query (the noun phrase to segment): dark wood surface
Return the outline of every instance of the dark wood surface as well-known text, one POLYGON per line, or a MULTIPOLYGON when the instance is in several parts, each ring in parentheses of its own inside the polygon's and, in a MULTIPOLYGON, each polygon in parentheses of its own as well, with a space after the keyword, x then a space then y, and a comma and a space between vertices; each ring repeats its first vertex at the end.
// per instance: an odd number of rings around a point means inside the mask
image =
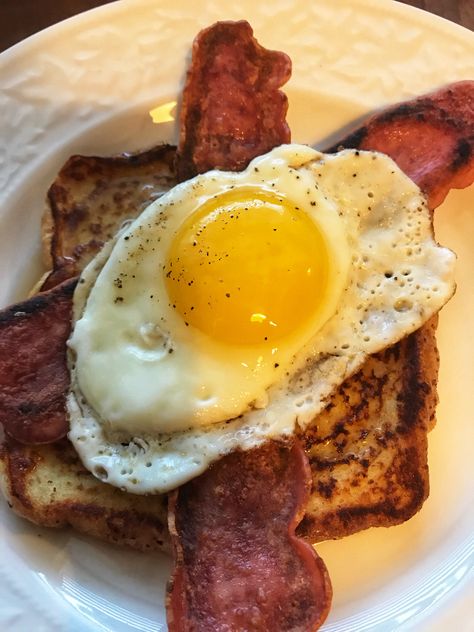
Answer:
MULTIPOLYGON (((113 0, 0 0, 0 51, 5 49, 32 34, 46 27, 83 11, 111 2, 113 0)), ((474 30, 474 0, 402 0, 407 4, 426 10, 474 30)))

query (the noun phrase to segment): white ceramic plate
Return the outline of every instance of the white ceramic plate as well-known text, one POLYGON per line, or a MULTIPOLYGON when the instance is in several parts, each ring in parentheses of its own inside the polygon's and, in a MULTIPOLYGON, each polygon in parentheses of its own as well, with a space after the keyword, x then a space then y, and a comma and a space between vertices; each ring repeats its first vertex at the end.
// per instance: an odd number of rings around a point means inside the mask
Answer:
MULTIPOLYGON (((248 18, 261 44, 288 52, 293 60, 293 76, 286 89, 290 102, 289 120, 295 141, 313 142, 322 147, 329 138, 336 141, 345 125, 379 106, 425 92, 447 82, 474 77, 474 36, 468 31, 430 15, 387 0, 274 0, 265 3, 243 0, 228 9, 215 0, 130 0, 111 4, 58 25, 23 42, 0 56, 0 112, 2 143, 0 161, 0 306, 21 298, 41 273, 39 225, 46 188, 65 159, 73 153, 109 153, 149 146, 161 140, 175 140, 175 123, 152 124, 149 109, 177 100, 192 40, 198 30, 219 19, 248 18)), ((318 549, 330 571, 336 597, 324 631, 441 630, 454 623, 458 632, 472 630, 473 507, 470 477, 474 454, 473 413, 474 355, 472 274, 474 270, 474 189, 462 191, 452 193, 436 215, 438 240, 459 252, 458 293, 442 314, 439 335, 441 358, 439 421, 430 438, 431 496, 418 516, 398 528, 369 530, 338 542, 323 543, 318 549)), ((47 632, 164 630, 163 588, 171 564, 165 556, 134 554, 71 533, 41 530, 15 517, 0 500, 0 626, 1 630, 47 632)))

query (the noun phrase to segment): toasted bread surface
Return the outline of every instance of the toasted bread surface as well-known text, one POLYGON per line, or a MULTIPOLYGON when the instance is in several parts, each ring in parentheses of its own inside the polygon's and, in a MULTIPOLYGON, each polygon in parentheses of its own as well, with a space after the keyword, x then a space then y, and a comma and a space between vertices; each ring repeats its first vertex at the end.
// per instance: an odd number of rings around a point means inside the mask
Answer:
POLYGON ((149 204, 171 188, 176 182, 174 167, 175 148, 167 145, 160 145, 147 151, 135 154, 125 154, 109 157, 82 156, 78 155, 72 156, 61 169, 48 192, 46 210, 43 217, 42 228, 43 258, 47 266, 53 266, 52 274, 43 282, 43 290, 80 272, 95 255, 106 241, 114 235, 126 220, 136 218, 149 204))
POLYGON ((313 478, 313 486, 305 517, 299 528, 300 534, 315 542, 327 539, 336 539, 373 526, 391 526, 405 521, 419 510, 429 491, 427 456, 427 431, 434 425, 437 399, 436 385, 439 361, 435 338, 437 316, 420 329, 398 343, 369 358, 359 372, 344 382, 333 395, 326 409, 305 432, 302 437, 309 455, 313 478))
POLYGON ((52 444, 36 446, 26 446, 6 437, 0 448, 0 488, 11 508, 19 515, 39 525, 47 527, 72 527, 78 531, 109 542, 142 551, 157 550, 169 550, 169 538, 167 528, 167 497, 160 495, 149 497, 133 496, 97 480, 82 465, 72 445, 67 439, 52 444))

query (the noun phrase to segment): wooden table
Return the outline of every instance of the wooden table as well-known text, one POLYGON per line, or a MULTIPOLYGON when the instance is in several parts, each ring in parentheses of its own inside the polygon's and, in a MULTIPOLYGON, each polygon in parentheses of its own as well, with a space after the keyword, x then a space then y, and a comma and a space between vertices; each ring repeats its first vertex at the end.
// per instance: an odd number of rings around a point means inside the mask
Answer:
MULTIPOLYGON (((83 11, 111 2, 111 0, 0 0, 0 51, 5 49, 32 34, 50 25, 83 11)), ((405 3, 431 12, 474 30, 474 0, 401 0, 405 3)))

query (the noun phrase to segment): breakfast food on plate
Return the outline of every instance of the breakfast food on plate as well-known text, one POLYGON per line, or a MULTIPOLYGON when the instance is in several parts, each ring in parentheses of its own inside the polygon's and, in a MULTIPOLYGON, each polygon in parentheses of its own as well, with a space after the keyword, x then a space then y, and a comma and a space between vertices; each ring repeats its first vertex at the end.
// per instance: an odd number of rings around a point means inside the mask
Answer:
POLYGON ((0 408, 0 422, 8 435, 23 443, 48 443, 62 438, 67 434, 68 426, 64 413, 64 399, 69 389, 69 376, 65 366, 66 352, 66 342, 70 333, 71 302, 76 280, 66 282, 57 289, 54 298, 47 294, 39 294, 21 304, 6 309, 0 315, 0 325, 2 348, 5 352, 5 357, 2 367, 2 404, 0 408), (42 331, 45 326, 48 336, 37 335, 42 331))
POLYGON ((134 218, 151 202, 176 184, 174 165, 175 148, 164 144, 145 152, 111 157, 94 157, 72 156, 63 167, 48 191, 47 206, 42 226, 45 264, 50 271, 42 281, 41 290, 49 289, 66 279, 77 275, 97 253, 106 241, 114 236, 126 219, 134 218))
POLYGON ((194 40, 192 52, 192 66, 187 75, 180 120, 180 136, 176 163, 178 180, 182 181, 213 169, 237 171, 244 169, 252 158, 264 154, 275 146, 291 141, 291 133, 285 119, 288 105, 287 96, 278 89, 287 82, 291 74, 291 61, 285 53, 267 50, 258 44, 248 22, 221 22, 201 31, 194 40))
POLYGON ((330 393, 361 366, 366 357, 411 333, 438 311, 454 292, 454 254, 433 242, 430 213, 416 186, 384 155, 349 150, 329 157, 306 146, 287 144, 252 160, 246 169, 235 173, 211 171, 185 182, 162 196, 111 241, 84 271, 74 296, 73 330, 69 339, 72 390, 67 399, 70 423, 69 437, 87 468, 99 478, 134 493, 167 492, 202 472, 211 463, 231 450, 253 448, 266 439, 291 436, 297 426, 304 430, 324 407, 330 393))
MULTIPOLYGON (((118 215, 110 201, 116 199, 100 177, 90 174, 80 186, 73 176, 75 165, 87 171, 89 163, 98 171, 108 164, 118 186, 123 176, 122 167, 128 175, 140 162, 140 158, 125 157, 117 161, 104 159, 73 159, 59 176, 59 182, 68 182, 68 189, 56 191, 55 199, 50 193, 50 200, 58 200, 54 218, 52 248, 55 269, 49 279, 51 290, 41 295, 41 300, 32 299, 5 311, 0 330, 0 346, 4 355, 13 356, 12 364, 0 372, 0 384, 2 400, 6 405, 1 412, 7 436, 0 452, 0 471, 3 475, 4 493, 18 512, 43 524, 72 524, 78 528, 102 537, 141 548, 169 545, 164 525, 165 515, 165 496, 155 495, 152 502, 144 503, 142 497, 124 493, 92 478, 79 463, 69 445, 63 454, 60 446, 66 446, 65 439, 56 445, 24 445, 18 442, 29 438, 41 443, 63 435, 65 430, 66 416, 61 417, 61 404, 53 410, 55 422, 53 429, 39 426, 32 434, 36 414, 41 422, 48 410, 47 399, 51 398, 56 402, 63 402, 68 378, 65 361, 65 350, 56 356, 48 350, 47 362, 42 358, 48 343, 30 356, 28 365, 22 373, 22 352, 14 342, 16 329, 28 343, 35 339, 33 333, 41 329, 44 340, 57 344, 65 335, 64 323, 58 328, 53 316, 60 318, 72 305, 63 299, 71 292, 75 280, 54 287, 54 279, 64 279, 82 268, 89 254, 96 251, 100 242, 108 238, 127 216, 118 215), (86 205, 85 214, 75 202, 73 208, 68 208, 66 204, 71 187, 77 187, 77 198, 74 193, 71 199, 93 200, 98 188, 107 210, 103 220, 94 221, 95 207, 86 205), (46 398, 33 395, 28 386, 30 375, 35 374, 46 398), (96 519, 88 520, 91 506, 97 507, 96 519), (14 380, 6 375, 12 366, 17 367, 14 380), (53 475, 58 475, 64 485, 56 485, 53 475), (134 518, 132 527, 124 524, 128 517, 134 518), (45 489, 50 490, 43 501, 40 497, 45 489), (147 544, 140 546, 141 534, 147 544), (47 375, 60 376, 52 380, 47 375), (81 479, 85 484, 74 484, 81 479), (132 508, 125 509, 128 502, 132 508)), ((408 517, 417 510, 427 493, 426 450, 426 430, 433 420, 437 361, 433 338, 433 321, 394 345, 367 359, 358 373, 339 386, 332 395, 325 391, 327 407, 307 429, 299 428, 301 439, 308 451, 312 474, 312 489, 305 516, 297 532, 313 541, 340 536, 374 524, 394 524, 408 517), (380 414, 384 421, 380 425, 380 414)), ((294 567, 304 568, 309 563, 308 582, 305 589, 311 606, 303 623, 305 629, 320 623, 326 614, 330 599, 330 587, 323 564, 314 554, 310 556, 301 541, 294 537, 295 529, 302 516, 304 491, 308 487, 307 468, 295 467, 295 455, 300 454, 305 459, 298 442, 290 442, 290 448, 266 442, 262 447, 243 453, 236 452, 224 458, 200 477, 182 486, 171 498, 169 517, 177 565, 169 601, 170 627, 177 620, 193 626, 199 620, 206 626, 215 614, 223 615, 221 607, 227 596, 219 595, 220 603, 213 603, 191 583, 194 578, 204 579, 199 574, 199 568, 204 568, 215 548, 202 548, 209 536, 202 522, 202 516, 212 515, 218 538, 242 543, 243 532, 238 523, 227 524, 225 519, 230 507, 226 504, 221 512, 212 499, 223 490, 215 485, 218 480, 226 480, 230 490, 232 484, 247 489, 241 465, 246 464, 245 473, 265 472, 266 477, 253 476, 253 494, 257 499, 267 493, 263 480, 269 480, 279 471, 294 471, 290 477, 280 481, 287 499, 274 518, 282 528, 273 534, 275 547, 262 546, 252 557, 268 561, 260 570, 264 572, 271 568, 275 582, 262 597, 261 620, 266 622, 274 609, 269 598, 279 595, 280 600, 288 598, 291 590, 278 593, 274 584, 291 585, 290 577, 296 578, 299 574, 287 575, 285 570, 275 568, 275 561, 294 549, 294 567), (292 488, 300 500, 289 502, 292 488), (195 530, 185 517, 194 515, 195 530), (265 460, 275 449, 278 456, 265 460), (192 501, 200 495, 199 505, 192 501)), ((196 165, 205 164, 212 166, 220 161, 211 154, 214 147, 218 157, 224 154, 223 147, 230 147, 228 137, 232 135, 233 118, 227 118, 227 128, 218 130, 214 140, 205 115, 201 117, 195 108, 206 101, 196 93, 196 84, 189 75, 187 86, 191 93, 188 105, 185 96, 183 110, 185 117, 203 123, 198 126, 200 133, 189 138, 189 128, 183 123, 181 129, 188 130, 181 138, 178 156, 178 173, 186 173, 186 160, 193 169, 200 169, 196 165), (200 159, 194 161, 194 154, 200 159)), ((459 155, 464 159, 451 160, 446 171, 439 171, 439 164, 426 159, 426 155, 413 153, 412 163, 418 168, 412 173, 425 173, 437 168, 437 182, 443 181, 444 190, 454 185, 463 186, 469 184, 469 167, 473 164, 469 138, 463 146, 462 134, 449 122, 444 129, 441 122, 449 120, 449 116, 438 117, 435 128, 443 132, 444 142, 461 149, 459 155)), ((310 148, 278 149, 272 156, 290 171, 295 182, 310 174, 318 178, 329 174, 330 191, 339 205, 344 206, 341 191, 334 184, 337 164, 341 157, 324 157, 310 148), (306 159, 296 166, 291 163, 293 154, 289 155, 284 151, 303 154, 306 159)), ((260 535, 269 533, 260 518, 273 508, 265 505, 261 512, 245 512, 247 494, 241 494, 234 508, 245 527, 260 535)), ((164 164, 152 177, 158 193, 174 180, 172 164, 173 148, 166 148, 154 156, 164 164)), ((416 190, 388 159, 376 156, 377 169, 385 170, 389 182, 403 182, 403 196, 417 195, 416 190)), ((93 271, 94 266, 84 275, 75 309, 83 316, 86 295, 93 292, 94 276, 100 277, 103 272, 93 271)), ((384 269, 380 287, 390 288, 403 293, 403 283, 409 283, 410 273, 401 278, 391 266, 384 269)), ((135 472, 129 473, 126 467, 115 472, 113 468, 106 469, 103 463, 98 463, 97 475, 104 477, 117 474, 122 482, 128 477, 128 483, 132 488, 140 484, 134 482, 135 472)), ((240 32, 248 45, 249 31, 243 22, 232 26, 224 24, 205 31, 204 38, 212 36, 220 30, 240 32)), ((373 200, 371 186, 364 182, 362 172, 351 170, 349 190, 355 191, 359 187, 366 191, 368 200, 373 200)), ((208 589, 212 584, 212 580, 227 577, 224 561, 216 559, 207 569, 208 589)), ((276 123, 277 134, 272 136, 273 130, 268 124, 263 126, 263 136, 267 135, 275 145, 285 141, 287 130, 283 122, 276 123), (284 137, 276 141, 279 133, 284 137)), ((134 231, 140 232, 140 222, 126 228, 118 237, 112 250, 133 240, 134 231)), ((463 90, 464 100, 472 98, 472 82, 450 86, 450 101, 455 102, 454 95, 463 90)), ((245 598, 236 581, 230 615, 241 612, 245 598)), ((441 106, 448 109, 447 100, 434 96, 425 97, 423 107, 427 113, 441 106)), ((377 139, 383 139, 383 120, 388 124, 395 118, 380 114, 380 126, 376 117, 368 127, 377 130, 377 139)), ((151 343, 151 351, 156 353, 156 330, 140 331, 141 342, 151 343)), ((412 117, 419 121, 423 119, 423 111, 417 110, 414 116, 408 106, 406 119, 396 119, 409 124, 411 130, 417 129, 412 117)), ((347 152, 342 154, 342 160, 363 161, 374 155, 361 152, 347 152)), ((142 186, 135 202, 123 206, 123 211, 129 214, 132 206, 137 213, 144 203, 142 186)), ((123 274, 129 274, 128 270, 121 269, 113 279, 113 291, 124 290, 123 274)), ((252 149, 256 144, 251 142, 247 160, 242 159, 242 146, 238 148, 235 165, 240 168, 253 157, 252 149)), ((124 454, 128 458, 132 447, 132 458, 150 447, 138 440, 124 454)), ((283 213, 300 220, 299 208, 279 202, 283 213)), ((472 109, 465 108, 458 117, 465 128, 472 124, 472 109)), ((431 223, 425 211, 420 211, 420 217, 426 228, 426 242, 431 243, 431 223)), ((240 218, 246 216, 243 198, 231 199, 240 218)), ((222 55, 234 55, 221 38, 217 36, 214 40, 222 55)), ((259 583, 251 579, 253 570, 259 570, 254 562, 249 568, 248 597, 259 583)), ((227 178, 227 183, 241 183, 241 174, 219 174, 215 176, 227 178)), ((436 183, 428 178, 424 187, 430 200, 440 197, 430 197, 436 183)), ((225 76, 226 63, 221 63, 217 68, 224 76, 213 74, 213 80, 219 83, 225 76)), ((421 240, 417 226, 409 238, 404 227, 400 226, 402 235, 406 238, 421 240)), ((314 201, 327 209, 330 215, 331 202, 318 197, 314 201)), ((331 243, 330 230, 320 228, 323 242, 331 243)), ((193 52, 206 51, 207 57, 212 58, 202 39, 193 52)), ((256 161, 254 175, 261 173, 262 161, 269 160, 268 156, 256 161)), ((222 210, 213 209, 210 214, 226 219, 225 205, 222 210)), ((266 57, 259 48, 249 47, 251 57, 257 49, 259 62, 266 57)), ((114 295, 113 306, 119 308, 124 301, 114 301, 125 297, 118 293, 114 295)), ((257 208, 266 206, 268 199, 257 196, 257 208)), ((272 87, 277 88, 283 82, 281 71, 272 87)), ((278 96, 278 110, 284 118, 283 101, 278 96)), ((257 147, 261 141, 259 134, 250 133, 251 140, 258 139, 257 147)), ((252 185, 243 184, 254 192, 258 182, 258 177, 252 185)), ((281 69, 287 63, 275 64, 272 54, 272 67, 281 69)), ((152 462, 144 460, 145 471, 153 468, 152 462)), ((215 113, 208 105, 203 107, 204 114, 215 113)), ((137 240, 144 250, 149 246, 146 240, 137 240)), ((99 267, 106 268, 109 264, 103 256, 99 267)), ((406 316, 410 309, 396 310, 397 314, 406 316)), ((142 296, 145 301, 152 300, 147 290, 142 296)), ((178 244, 178 251, 186 240, 186 229, 183 238, 178 244)), ((378 295, 377 281, 374 287, 366 288, 378 295)), ((293 197, 285 192, 279 199, 285 200, 293 197)), ((223 99, 222 108, 229 108, 229 100, 223 99)), ((202 71, 200 64, 193 58, 193 66, 202 71)), ((137 350, 145 357, 150 348, 137 350)), ((398 220, 388 215, 388 225, 398 220)), ((347 374, 343 369, 335 384, 347 374)), ((165 341, 167 351, 174 347, 169 346, 170 337, 165 341)), ((165 196, 164 201, 171 205, 172 198, 165 196)), ((199 319, 190 325, 199 329, 199 319)), ((175 269, 179 262, 177 257, 172 260, 175 269)), ((172 275, 162 280, 165 287, 172 275)), ((185 305, 181 311, 195 311, 185 305)), ((159 199, 150 212, 159 208, 159 199)), ((115 420, 116 409, 112 405, 112 416, 115 420)), ((189 185, 185 184, 177 191, 184 191, 189 185)), ((253 323, 260 326, 264 319, 257 320, 253 323)), ((260 414, 261 409, 255 408, 255 417, 260 414)), ((399 307, 411 307, 405 303, 400 303, 399 307)), ((82 423, 84 416, 79 415, 78 422, 82 423)), ((196 472, 204 466, 196 464, 196 472)), ((178 622, 174 629, 183 629, 178 622)), ((175 308, 169 307, 169 313, 173 314, 175 308)), ((193 278, 187 281, 192 288, 193 278)), ((344 352, 336 360, 344 359, 344 352)), ((322 187, 323 195, 329 191, 322 187)), ((409 325, 407 330, 411 331, 414 325, 409 325)), ((364 232, 359 236, 364 241, 364 232)), ((127 183, 123 190, 129 190, 127 183)), ((80 441, 81 432, 76 438, 80 441)))
POLYGON ((474 98, 472 81, 460 81, 427 95, 422 96, 410 101, 392 106, 370 118, 361 126, 326 151, 331 152, 344 148, 369 149, 383 152, 395 160, 399 166, 420 188, 426 194, 429 208, 434 209, 440 205, 451 188, 463 188, 470 185, 474 179, 474 98))
POLYGON ((230 630, 316 630, 328 615, 332 595, 330 581, 326 568, 311 546, 295 536, 295 528, 304 513, 311 486, 311 472, 304 452, 298 441, 288 447, 276 442, 267 442, 259 448, 244 452, 234 452, 220 460, 204 474, 170 495, 169 512, 169 526, 175 549, 176 564, 168 595, 167 611, 169 631, 222 629, 218 623, 225 622, 230 630))
MULTIPOLYGON (((361 371, 344 383, 332 397, 329 405, 318 417, 318 432, 308 428, 303 439, 310 455, 314 484, 306 515, 298 530, 314 541, 346 535, 369 526, 396 524, 408 518, 419 509, 428 492, 426 453, 426 429, 433 424, 436 389, 437 359, 432 325, 427 325, 393 347, 368 359, 361 371), (381 429, 379 421, 381 415, 385 421, 381 429)), ((118 521, 109 521, 103 506, 112 506, 118 497, 102 500, 114 491, 95 480, 85 487, 81 483, 89 478, 73 450, 55 450, 47 446, 38 447, 17 445, 3 452, 3 466, 6 472, 6 494, 18 513, 47 526, 72 524, 97 534, 97 520, 91 520, 91 505, 103 517, 103 537, 114 541, 121 536, 116 527, 118 521), (68 487, 66 497, 49 494, 43 498, 34 493, 37 480, 55 481, 71 468, 77 472, 76 483, 68 487), (28 467, 19 467, 20 455, 28 467), (23 483, 15 487, 14 480, 23 483), (100 501, 95 500, 100 489, 100 501)), ((113 197, 118 188, 131 203, 124 211, 129 214, 142 205, 141 193, 147 184, 136 189, 129 184, 136 178, 136 168, 142 161, 128 155, 117 159, 75 157, 70 160, 61 171, 49 194, 59 236, 52 241, 53 258, 59 272, 64 261, 72 260, 80 269, 82 252, 97 251, 97 241, 104 241, 108 235, 99 222, 118 227, 127 216, 117 217, 113 197), (74 243, 75 225, 82 242, 74 243), (101 214, 94 213, 95 208, 101 208, 101 214)), ((136 546, 155 537, 155 528, 166 533, 161 505, 137 508, 138 498, 130 497, 128 519, 122 521, 122 529, 128 532, 128 540, 136 546)), ((436 111, 437 95, 451 94, 450 103, 457 103, 458 90, 465 94, 463 116, 445 111, 442 121, 457 120, 456 125, 447 124, 444 129, 445 143, 451 144, 454 131, 470 126, 467 88, 473 84, 461 82, 419 100, 430 113, 436 111)), ((163 177, 173 181, 173 147, 144 154, 155 156, 152 168, 154 176, 162 169, 163 177), (167 153, 164 163, 159 162, 163 151, 167 153)), ((417 143, 416 131, 421 112, 408 103, 396 109, 406 113, 405 130, 409 125, 417 143)), ((437 165, 422 154, 412 163, 427 175, 437 165)), ((452 180, 458 180, 458 162, 445 171, 452 180)), ((407 141, 402 150, 408 154, 413 142, 407 141)), ((378 117, 387 120, 383 111, 378 117)), ((383 138, 383 126, 379 125, 380 133, 383 138)))

